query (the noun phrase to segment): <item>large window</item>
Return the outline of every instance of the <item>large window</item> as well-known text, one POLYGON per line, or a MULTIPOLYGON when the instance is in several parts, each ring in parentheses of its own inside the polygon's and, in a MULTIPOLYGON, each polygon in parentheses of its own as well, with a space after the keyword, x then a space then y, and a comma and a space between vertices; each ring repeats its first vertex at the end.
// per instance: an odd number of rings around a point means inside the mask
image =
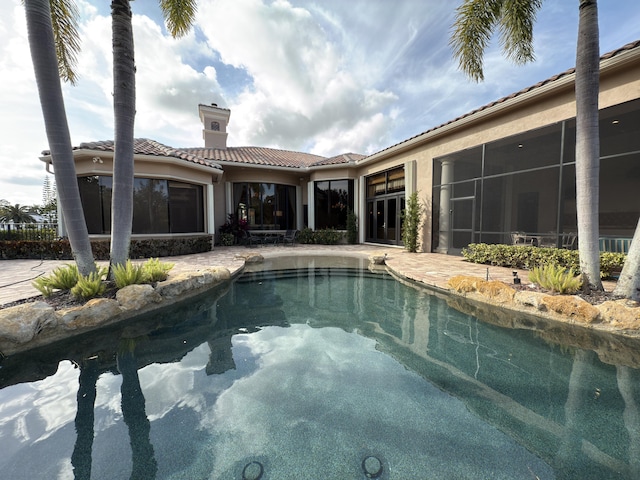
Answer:
MULTIPOLYGON (((204 231, 203 186, 165 180, 142 178, 134 178, 132 234, 188 233, 204 231)), ((110 234, 111 223, 112 178, 104 176, 78 177, 79 188, 88 229, 90 234, 110 234)))
POLYGON ((250 229, 283 230, 296 228, 296 190, 294 186, 290 186, 271 183, 234 183, 233 189, 235 212, 239 219, 247 220, 250 229))
POLYGON ((346 229, 347 216, 348 212, 353 210, 354 203, 353 196, 353 180, 333 180, 329 181, 321 181, 315 182, 315 225, 316 229, 331 228, 342 230, 346 229))
MULTIPOLYGON (((575 118, 441 157, 434 161, 433 191, 434 195, 433 236, 432 248, 454 252, 471 242, 510 243, 515 232, 522 232, 560 244, 562 234, 577 233, 575 173, 575 118)), ((636 133, 640 117, 640 99, 600 110, 600 149, 599 214, 601 243, 609 238, 632 238, 640 213, 640 201, 636 191, 640 176, 640 137, 636 133)))

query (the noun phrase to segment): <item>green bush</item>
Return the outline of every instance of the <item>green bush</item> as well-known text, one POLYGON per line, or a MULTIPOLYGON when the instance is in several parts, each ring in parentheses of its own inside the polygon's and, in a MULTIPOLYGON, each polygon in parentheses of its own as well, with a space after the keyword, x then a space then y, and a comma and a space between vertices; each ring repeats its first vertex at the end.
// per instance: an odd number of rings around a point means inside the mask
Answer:
POLYGON ((145 279, 144 272, 142 265, 133 264, 130 259, 123 265, 114 265, 112 268, 113 279, 118 289, 124 288, 129 285, 144 283, 145 279))
POLYGON ((529 274, 529 280, 534 283, 546 289, 563 294, 572 294, 577 292, 580 288, 582 283, 580 276, 576 276, 572 269, 567 269, 557 265, 549 264, 539 267, 534 267, 529 274))
POLYGON ((297 239, 299 243, 304 244, 311 244, 315 243, 314 232, 310 228, 306 227, 305 226, 298 234, 298 235, 297 239))
POLYGON ((48 297, 52 294, 54 290, 69 290, 76 285, 79 277, 77 266, 74 264, 68 264, 68 265, 54 269, 50 275, 38 277, 32 282, 32 286, 38 290, 44 297, 48 297))
POLYGON ((231 246, 235 244, 236 238, 233 233, 220 233, 219 236, 219 242, 221 246, 231 246))
POLYGON ((346 236, 348 244, 358 244, 358 232, 357 217, 355 213, 351 210, 350 210, 347 216, 347 220, 346 227, 347 231, 346 236))
POLYGON ((403 222, 402 227, 402 239, 406 250, 410 252, 417 252, 419 245, 418 241, 419 235, 419 231, 421 227, 424 207, 418 197, 418 193, 414 192, 406 200, 405 208, 402 212, 402 218, 403 222))
POLYGON ((168 276, 169 271, 174 267, 175 263, 166 262, 162 262, 157 258, 151 258, 142 265, 144 280, 145 283, 152 283, 166 280, 168 276))
POLYGON ((332 245, 337 244, 341 241, 343 237, 343 233, 332 228, 316 230, 313 235, 315 244, 332 245))
MULTIPOLYGON (((567 270, 573 270, 576 274, 580 274, 579 254, 577 250, 570 250, 555 248, 545 248, 530 246, 494 244, 470 244, 462 250, 463 257, 469 262, 505 267, 531 270, 535 267, 550 265, 561 267, 567 270)), ((600 269, 602 278, 611 278, 614 273, 620 271, 627 256, 621 253, 600 252, 600 269)))
POLYGON ((103 281, 103 279, 106 274, 106 269, 99 269, 99 271, 91 273, 89 276, 80 275, 76 284, 71 290, 72 295, 81 299, 86 300, 103 295, 106 290, 106 285, 103 281))
MULTIPOLYGON (((212 235, 199 235, 194 237, 159 239, 136 239, 131 241, 130 258, 146 258, 185 255, 210 251, 212 244, 212 235)), ((74 260, 68 240, 63 239, 54 241, 40 240, 0 240, 0 259, 35 259, 58 260, 74 260)), ((109 260, 110 244, 108 240, 92 240, 91 245, 95 260, 109 260)))

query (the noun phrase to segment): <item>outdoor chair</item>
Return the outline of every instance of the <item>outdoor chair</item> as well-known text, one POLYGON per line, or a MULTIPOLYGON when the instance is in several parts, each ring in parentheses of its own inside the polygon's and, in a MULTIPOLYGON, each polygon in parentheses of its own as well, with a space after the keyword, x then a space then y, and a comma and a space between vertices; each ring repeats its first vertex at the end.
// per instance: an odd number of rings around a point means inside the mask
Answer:
POLYGON ((282 241, 283 245, 291 244, 293 247, 295 244, 298 232, 297 230, 287 230, 282 238, 282 241))
POLYGON ((256 245, 262 245, 264 242, 264 238, 261 236, 252 233, 252 232, 248 230, 245 232, 244 243, 246 247, 250 247, 256 245))

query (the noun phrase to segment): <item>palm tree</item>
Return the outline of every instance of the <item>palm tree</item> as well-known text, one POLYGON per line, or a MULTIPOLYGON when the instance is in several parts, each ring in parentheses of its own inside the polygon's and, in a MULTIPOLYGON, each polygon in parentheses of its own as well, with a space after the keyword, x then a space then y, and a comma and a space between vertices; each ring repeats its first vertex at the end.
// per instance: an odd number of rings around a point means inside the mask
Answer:
MULTIPOLYGON (((111 0, 114 83, 114 115, 115 121, 114 132, 114 158, 110 266, 123 265, 128 260, 131 237, 133 210, 134 154, 135 82, 135 70, 134 49, 130 2, 129 0, 111 0)), ((159 0, 167 28, 173 37, 180 37, 188 32, 195 18, 196 0, 159 0)))
POLYGON ((639 219, 624 265, 613 293, 616 295, 638 301, 640 301, 640 219, 639 219))
POLYGON ((96 270, 79 193, 72 148, 59 75, 70 81, 74 81, 73 70, 73 46, 77 44, 77 33, 74 20, 77 16, 77 12, 72 2, 68 0, 24 0, 29 43, 46 131, 54 169, 55 180, 59 190, 59 198, 73 255, 79 270, 85 276, 96 270), (52 21, 54 11, 57 21, 58 42, 56 43, 52 21), (59 57, 67 60, 59 63, 59 57))
POLYGON ((21 206, 19 203, 14 205, 8 205, 0 207, 0 222, 13 222, 14 224, 25 223, 34 223, 35 221, 30 212, 31 208, 27 206, 21 206))
MULTIPOLYGON (((579 25, 576 61, 576 197, 579 240, 578 246, 584 290, 603 290, 600 277, 598 205, 599 199, 599 147, 598 112, 599 78, 599 39, 597 9, 597 0, 579 0, 579 25)), ((520 64, 534 60, 533 47, 533 25, 543 0, 465 0, 457 10, 450 43, 462 69, 468 76, 477 81, 483 80, 483 53, 496 27, 500 33, 501 44, 507 57, 520 64)))

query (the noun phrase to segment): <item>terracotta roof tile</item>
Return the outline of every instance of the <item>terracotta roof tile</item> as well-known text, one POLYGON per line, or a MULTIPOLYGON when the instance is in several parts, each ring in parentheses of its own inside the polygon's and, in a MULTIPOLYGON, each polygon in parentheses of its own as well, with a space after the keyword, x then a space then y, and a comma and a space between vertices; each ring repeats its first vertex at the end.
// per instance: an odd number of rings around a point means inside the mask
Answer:
POLYGON ((263 147, 229 147, 225 149, 213 148, 185 148, 181 150, 215 162, 227 162, 257 165, 297 168, 305 168, 326 160, 325 158, 320 156, 306 153, 289 151, 263 147))

